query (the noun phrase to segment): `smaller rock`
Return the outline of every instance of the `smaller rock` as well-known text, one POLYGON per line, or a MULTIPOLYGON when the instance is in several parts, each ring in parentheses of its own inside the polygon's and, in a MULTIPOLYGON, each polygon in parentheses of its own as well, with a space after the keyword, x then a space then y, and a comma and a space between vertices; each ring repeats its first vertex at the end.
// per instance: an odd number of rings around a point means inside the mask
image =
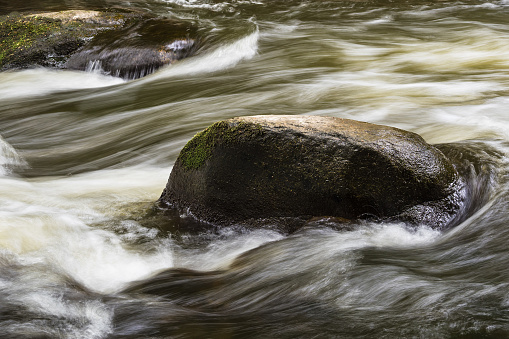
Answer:
POLYGON ((152 73, 159 68, 191 55, 196 51, 197 42, 189 36, 195 36, 196 31, 191 25, 187 25, 164 18, 153 18, 125 25, 121 29, 117 29, 113 32, 109 31, 97 34, 92 41, 70 57, 66 65, 68 69, 87 70, 100 69, 112 75, 126 79, 136 79, 152 73))
POLYGON ((0 69, 4 70, 25 68, 39 66, 88 71, 99 71, 127 79, 135 79, 152 73, 159 68, 193 54, 197 49, 196 28, 188 23, 150 16, 139 12, 117 10, 108 12, 72 10, 70 11, 54 12, 25 15, 11 15, 0 18, 0 69))
POLYGON ((35 65, 55 67, 59 64, 57 60, 62 53, 71 53, 79 48, 83 43, 84 36, 80 33, 61 29, 62 26, 60 21, 55 19, 32 16, 13 15, 0 18, 0 69, 4 70, 20 68, 24 68, 35 65))

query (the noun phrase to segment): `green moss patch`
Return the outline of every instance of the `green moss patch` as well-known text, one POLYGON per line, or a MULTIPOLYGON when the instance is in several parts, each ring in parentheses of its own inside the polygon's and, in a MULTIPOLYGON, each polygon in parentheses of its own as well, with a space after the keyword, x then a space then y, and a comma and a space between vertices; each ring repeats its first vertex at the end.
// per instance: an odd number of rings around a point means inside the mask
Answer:
POLYGON ((143 11, 110 9, 105 11, 70 10, 57 12, 32 13, 16 13, 0 17, 0 71, 29 68, 39 66, 60 69, 85 70, 92 60, 101 60, 105 71, 127 79, 132 79, 146 75, 147 70, 153 70, 164 65, 186 57, 196 52, 195 39, 188 39, 189 33, 196 34, 197 30, 191 24, 149 14, 143 11), (190 42, 185 48, 176 50, 167 47, 170 42, 182 39, 190 42))
MULTIPOLYGON (((90 11, 63 11, 28 15, 24 14, 13 14, 5 16, 0 16, 0 69, 21 68, 28 67, 35 64, 46 66, 61 67, 57 64, 60 59, 64 60, 84 44, 87 39, 92 38, 102 31, 117 30, 122 27, 127 19, 127 15, 123 13, 105 13, 90 11), (54 55, 58 60, 53 61, 54 55)), ((136 18, 135 13, 129 18, 136 18)))
POLYGON ((263 129, 261 125, 243 122, 234 123, 225 121, 220 121, 195 135, 185 146, 182 150, 178 159, 183 165, 185 169, 198 169, 204 164, 206 160, 210 158, 215 147, 220 144, 227 144, 243 138, 249 138, 261 134, 263 129))
POLYGON ((16 54, 20 53, 29 48, 30 48, 40 40, 46 38, 62 26, 60 21, 46 18, 32 17, 25 17, 14 15, 0 17, 0 67, 12 61, 16 54))

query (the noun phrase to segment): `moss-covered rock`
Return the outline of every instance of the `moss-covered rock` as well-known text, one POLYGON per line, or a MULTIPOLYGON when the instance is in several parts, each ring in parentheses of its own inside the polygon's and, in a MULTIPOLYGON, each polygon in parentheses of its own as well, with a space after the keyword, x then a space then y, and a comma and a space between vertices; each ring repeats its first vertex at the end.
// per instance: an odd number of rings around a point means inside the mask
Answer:
POLYGON ((254 220, 281 218, 306 218, 326 216, 350 219, 373 218, 380 220, 400 220, 413 224, 426 224, 435 228, 445 226, 454 217, 462 202, 462 181, 451 162, 438 150, 413 133, 394 128, 337 118, 309 116, 257 116, 237 118, 219 122, 199 133, 183 148, 174 166, 167 185, 160 200, 182 211, 190 211, 196 218, 217 224, 250 223, 254 220))
POLYGON ((40 46, 60 29, 61 24, 58 20, 34 17, 26 17, 19 15, 14 15, 5 17, 0 20, 0 64, 2 69, 18 67, 31 64, 46 64, 46 55, 52 52, 47 46, 40 46))
POLYGON ((72 10, 68 11, 31 14, 16 14, 0 17, 0 70, 18 69, 39 66, 79 70, 90 70, 99 69, 112 75, 130 79, 138 78, 151 73, 160 67, 190 55, 195 52, 197 46, 196 30, 192 25, 163 18, 154 17, 139 12, 114 10, 101 12, 97 11, 72 10))

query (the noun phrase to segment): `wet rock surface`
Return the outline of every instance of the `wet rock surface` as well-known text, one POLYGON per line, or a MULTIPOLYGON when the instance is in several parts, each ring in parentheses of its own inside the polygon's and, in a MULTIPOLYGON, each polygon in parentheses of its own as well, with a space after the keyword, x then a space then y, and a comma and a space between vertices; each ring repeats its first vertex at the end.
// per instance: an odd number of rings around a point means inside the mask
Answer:
POLYGON ((196 28, 190 24, 160 17, 155 17, 139 12, 115 9, 108 11, 76 10, 30 14, 14 14, 0 17, 0 70, 20 69, 40 66, 63 69, 98 71, 127 79, 135 79, 149 74, 161 67, 193 54, 197 49, 197 41, 196 28))
POLYGON ((178 157, 160 201, 200 220, 221 225, 238 223, 257 224, 262 220, 286 219, 307 220, 314 217, 343 218, 350 220, 365 219, 380 221, 401 221, 415 225, 423 224, 436 228, 446 227, 460 209, 464 198, 464 183, 451 162, 436 148, 428 144, 417 134, 394 128, 338 118, 310 116, 257 116, 230 119, 216 123, 198 134, 186 145, 178 157))

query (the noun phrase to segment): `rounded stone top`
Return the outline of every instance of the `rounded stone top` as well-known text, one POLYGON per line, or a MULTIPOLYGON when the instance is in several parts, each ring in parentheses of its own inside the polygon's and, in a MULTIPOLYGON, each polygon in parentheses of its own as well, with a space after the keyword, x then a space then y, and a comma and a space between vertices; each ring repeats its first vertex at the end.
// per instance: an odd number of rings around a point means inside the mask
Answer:
POLYGON ((198 134, 184 147, 175 164, 161 200, 179 208, 190 209, 197 218, 216 223, 242 222, 249 219, 283 217, 329 216, 353 219, 368 215, 380 219, 400 219, 414 223, 426 223, 435 226, 445 224, 459 207, 461 183, 457 172, 449 160, 436 148, 428 144, 418 134, 391 127, 332 117, 279 115, 267 116, 239 117, 218 122, 198 134))

